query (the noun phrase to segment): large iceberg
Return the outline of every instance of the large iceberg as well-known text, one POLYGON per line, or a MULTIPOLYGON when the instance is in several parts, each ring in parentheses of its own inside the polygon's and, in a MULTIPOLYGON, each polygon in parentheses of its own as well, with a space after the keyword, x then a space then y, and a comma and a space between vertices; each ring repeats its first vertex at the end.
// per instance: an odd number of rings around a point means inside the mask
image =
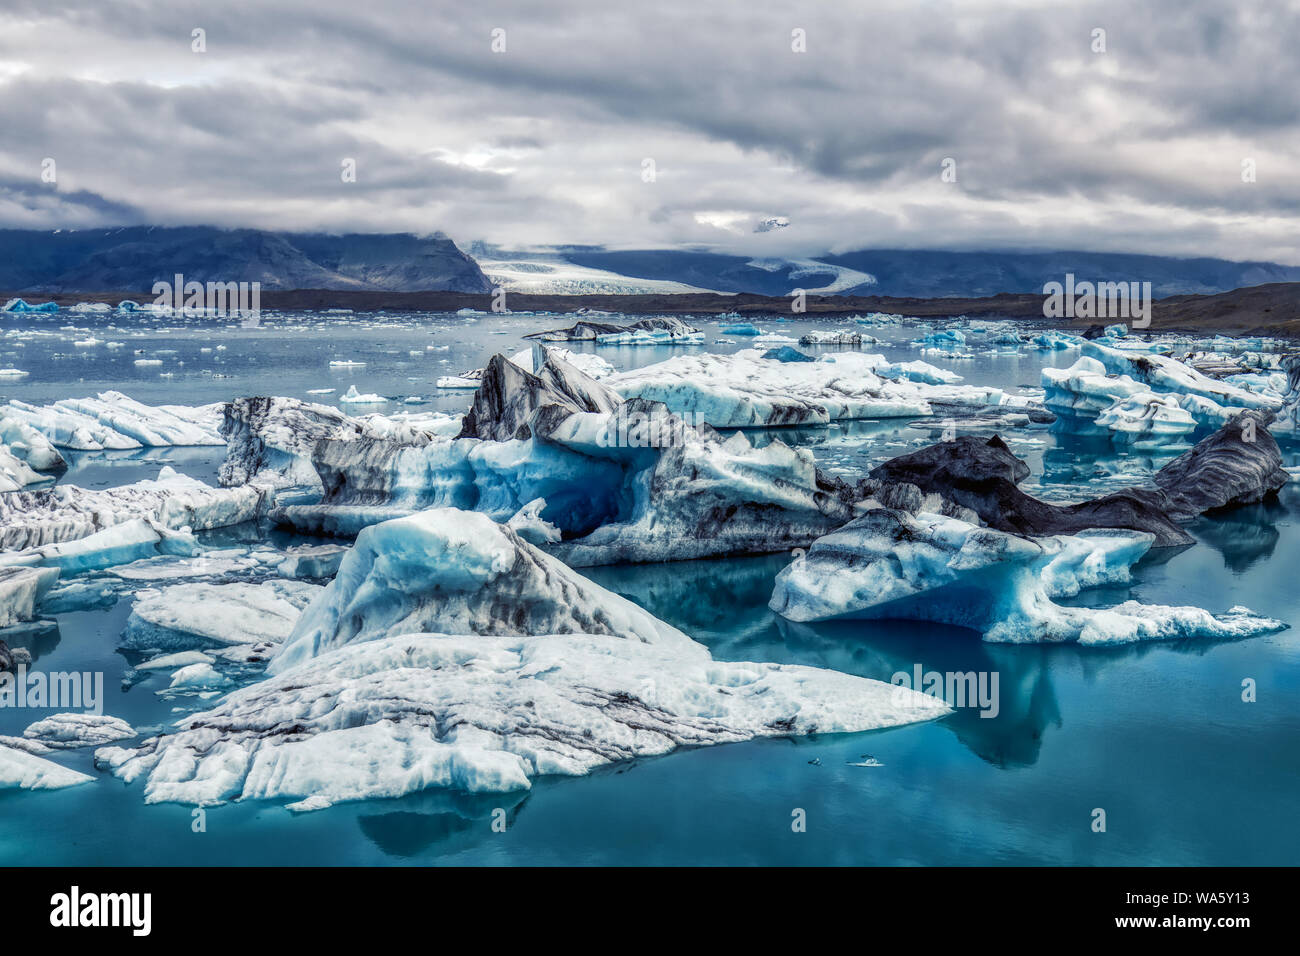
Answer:
POLYGON ((797 622, 837 619, 900 619, 933 621, 974 629, 992 642, 1075 642, 1092 645, 1181 638, 1238 638, 1279 631, 1287 626, 1237 606, 1219 616, 1198 608, 1145 605, 1131 600, 1112 608, 1066 607, 1053 602, 1052 597, 1076 593, 1082 587, 1127 580, 1128 568, 1148 550, 1153 536, 1136 532, 1091 532, 1072 537, 1025 537, 926 512, 913 513, 876 508, 819 540, 778 575, 770 605, 780 615, 797 622))
POLYGON ((667 646, 696 647, 689 638, 625 599, 612 595, 482 514, 439 508, 363 529, 325 593, 306 610, 270 667, 277 674, 298 663, 343 645, 416 632, 511 635, 585 633, 667 646))
POLYGON ((300 488, 321 491, 321 480, 311 460, 319 442, 326 440, 375 440, 406 445, 424 444, 459 428, 459 420, 439 413, 351 416, 331 407, 284 397, 248 397, 225 404, 220 432, 227 446, 227 454, 218 474, 223 486, 251 484, 270 490, 300 488))
POLYGON ((1200 427, 1219 428, 1243 410, 1277 411, 1283 406, 1283 397, 1270 378, 1248 388, 1208 376, 1191 365, 1168 356, 1152 353, 1133 354, 1088 340, 1083 345, 1084 355, 1067 369, 1043 368, 1044 404, 1058 416, 1057 430, 1086 434, 1109 434, 1119 442, 1140 447, 1181 442, 1200 427))
POLYGON ((1244 411, 1178 458, 1166 465, 1153 476, 1153 483, 1167 495, 1169 513, 1178 520, 1188 520, 1206 512, 1260 502, 1276 495, 1291 479, 1284 469, 1280 448, 1268 429, 1274 414, 1266 411, 1244 411))
POLYGON ((325 493, 319 504, 289 504, 275 509, 271 516, 301 532, 349 535, 377 522, 434 507, 457 507, 506 521, 540 498, 547 504, 535 517, 560 531, 563 540, 547 547, 573 565, 672 560, 727 554, 778 551, 805 544, 852 517, 856 490, 817 471, 810 451, 775 442, 757 449, 740 433, 725 441, 707 426, 692 427, 657 403, 634 399, 626 402, 552 353, 535 376, 498 356, 491 362, 461 433, 469 437, 416 444, 355 438, 325 439, 316 444, 313 461, 325 493))
POLYGON ((792 364, 764 358, 758 350, 743 350, 732 355, 703 354, 679 357, 610 377, 605 383, 623 396, 661 402, 673 413, 720 428, 823 424, 839 419, 915 417, 930 414, 930 406, 912 390, 883 380, 873 372, 870 357, 848 352, 825 355, 815 362, 792 364))
POLYGON ((1096 528, 1120 528, 1150 533, 1158 547, 1192 544, 1193 539, 1171 518, 1165 494, 1156 488, 1132 488, 1070 505, 1051 504, 1030 496, 1017 486, 1029 475, 1029 469, 996 434, 990 440, 966 435, 887 461, 870 472, 870 479, 888 485, 914 486, 920 492, 972 513, 990 527, 1011 533, 1042 536, 1065 535, 1096 528))
POLYGON ((107 747, 96 752, 97 763, 129 782, 144 778, 146 800, 212 804, 234 799, 289 799, 293 809, 315 809, 346 800, 397 796, 437 786, 484 793, 529 788, 531 779, 544 774, 581 775, 615 761, 764 736, 859 731, 927 720, 949 713, 946 705, 930 697, 863 678, 801 666, 714 661, 702 645, 572 571, 483 516, 443 508, 374 528, 362 535, 333 584, 309 607, 264 681, 234 691, 212 710, 182 719, 174 731, 133 748, 107 747), (440 627, 441 632, 403 633, 410 627, 440 627))

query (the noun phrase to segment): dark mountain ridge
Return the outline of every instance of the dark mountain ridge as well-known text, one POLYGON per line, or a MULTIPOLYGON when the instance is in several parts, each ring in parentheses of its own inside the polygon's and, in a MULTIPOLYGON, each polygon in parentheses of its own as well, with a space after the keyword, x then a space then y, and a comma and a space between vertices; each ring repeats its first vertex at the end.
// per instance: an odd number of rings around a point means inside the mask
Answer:
POLYGON ((0 230, 0 288, 35 293, 120 290, 149 293, 155 281, 172 281, 176 273, 199 282, 260 282, 264 290, 319 289, 370 291, 448 291, 476 293, 490 291, 491 285, 476 263, 444 235, 295 233, 196 226, 192 227, 133 227, 72 231, 0 230))

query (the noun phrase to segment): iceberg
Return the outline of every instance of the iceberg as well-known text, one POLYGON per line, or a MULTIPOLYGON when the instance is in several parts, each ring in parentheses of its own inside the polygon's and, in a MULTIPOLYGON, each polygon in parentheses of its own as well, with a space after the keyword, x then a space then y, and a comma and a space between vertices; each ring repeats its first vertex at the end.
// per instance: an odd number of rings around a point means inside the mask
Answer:
POLYGON ((615 373, 616 369, 612 364, 601 356, 594 353, 586 353, 553 346, 534 347, 510 356, 510 361, 527 371, 537 375, 539 365, 544 364, 547 355, 554 355, 564 362, 591 378, 598 381, 615 373))
POLYGON ((0 627, 6 627, 35 620, 39 603, 59 578, 58 569, 17 566, 0 566, 0 627))
POLYGON ((50 760, 17 749, 0 743, 0 790, 9 789, 44 790, 65 788, 91 782, 95 779, 88 775, 62 766, 50 760))
POLYGON ((248 397, 225 404, 220 432, 226 441, 227 455, 219 470, 219 481, 224 487, 251 485, 272 491, 299 489, 321 490, 321 480, 311 462, 317 443, 329 439, 366 439, 412 444, 424 444, 459 424, 458 420, 437 413, 417 414, 350 416, 335 408, 284 397, 248 397))
POLYGON ((0 442, 4 447, 5 454, 20 461, 30 469, 38 472, 66 469, 66 461, 44 433, 25 422, 6 415, 6 406, 0 406, 0 442))
POLYGON ((125 721, 114 716, 80 713, 60 713, 33 723, 24 731, 23 738, 36 741, 48 748, 60 750, 104 745, 136 736, 136 731, 125 721))
POLYGON ((859 348, 884 344, 880 339, 862 332, 846 330, 829 331, 815 330, 804 334, 799 338, 798 343, 805 346, 837 346, 859 348))
POLYGON ((625 640, 668 645, 695 645, 684 634, 656 619, 633 603, 604 591, 556 559, 527 544, 517 533, 479 513, 437 508, 363 529, 325 594, 306 610, 270 667, 271 673, 280 673, 297 663, 340 646, 401 634, 427 632, 454 634, 606 634, 625 640))
POLYGON ((44 482, 46 478, 35 471, 7 445, 0 443, 0 493, 17 491, 34 484, 44 482))
POLYGON ((481 369, 463 373, 457 376, 440 376, 435 383, 435 388, 446 390, 477 390, 481 383, 481 369))
POLYGON ((291 799, 297 809, 315 809, 346 800, 392 797, 436 787, 478 792, 525 790, 541 774, 580 775, 617 761, 766 736, 860 731, 933 719, 951 712, 940 700, 884 683, 804 666, 713 661, 706 648, 632 604, 595 585, 483 516, 447 509, 427 512, 370 529, 358 541, 335 581, 304 613, 297 630, 272 663, 270 678, 231 692, 212 710, 183 718, 174 731, 131 748, 105 747, 96 752, 96 763, 128 782, 144 779, 145 801, 214 804, 237 799, 291 799), (409 627, 437 627, 445 630, 406 632, 409 627))
POLYGON ((117 391, 107 391, 94 398, 60 400, 49 406, 36 406, 13 399, 0 410, 0 417, 10 419, 43 435, 51 445, 77 450, 109 450, 180 446, 217 446, 225 444, 219 433, 220 405, 189 408, 182 406, 147 406, 117 391))
POLYGON ((28 303, 23 298, 12 298, 6 302, 0 311, 14 313, 55 313, 59 312, 59 306, 53 301, 37 305, 28 303))
POLYGON ((303 610, 322 590, 320 586, 292 580, 272 579, 259 584, 235 583, 216 584, 200 583, 177 584, 157 590, 140 591, 136 596, 124 636, 124 644, 129 647, 175 650, 208 648, 236 644, 280 644, 294 631, 303 610))
POLYGON ((289 548, 285 558, 277 565, 277 570, 280 575, 287 578, 327 578, 335 575, 347 548, 342 546, 328 544, 324 545, 301 545, 289 548))
POLYGON ((1189 520, 1203 513, 1260 502, 1275 496, 1291 478, 1284 469, 1280 448, 1267 428, 1273 417, 1272 412, 1246 411, 1197 444, 1193 448, 1162 468, 1153 476, 1153 482, 1167 497, 1169 513, 1177 520, 1189 520))
MULTIPOLYGON (((1277 409, 1283 404, 1280 396, 1259 395, 1204 375, 1188 365, 1170 357, 1153 353, 1134 355, 1091 341, 1085 341, 1082 346, 1084 356, 1098 361, 1108 373, 1127 378, 1156 392, 1200 398, 1223 408, 1240 409, 1277 409)), ((1216 427, 1222 423, 1221 419, 1213 423, 1216 427)))
POLYGON ((354 384, 350 386, 347 392, 338 399, 340 403, 349 404, 378 404, 387 403, 389 400, 384 396, 372 393, 366 394, 360 393, 354 384))
POLYGON ((619 395, 574 368, 557 355, 548 354, 535 375, 499 355, 494 356, 484 371, 481 385, 465 418, 459 437, 470 437, 496 441, 527 438, 532 434, 528 422, 535 411, 545 405, 549 415, 580 412, 612 412, 622 403, 619 395))
MULTIPOLYGON (((263 508, 262 492, 253 487, 215 488, 164 466, 156 479, 100 490, 85 489, 74 485, 61 485, 51 489, 0 494, 0 547, 7 551, 31 551, 48 545, 71 542, 141 518, 149 520, 155 529, 203 531, 257 519, 263 508)), ((95 549, 116 547, 120 542, 110 535, 93 542, 95 549)), ((17 557, 38 562, 40 554, 17 557)))
POLYGON ((885 462, 868 473, 871 480, 888 485, 909 485, 958 509, 965 509, 992 528, 1010 533, 1043 536, 1067 535, 1098 528, 1119 528, 1152 533, 1157 547, 1188 545, 1194 540, 1171 518, 1166 496, 1158 489, 1131 488, 1098 498, 1069 505, 1053 505, 1030 496, 1017 487, 1029 474, 1029 469, 996 435, 988 440, 972 436, 961 436, 885 462))
POLYGON ((551 354, 537 377, 499 356, 493 359, 459 439, 420 443, 328 438, 316 444, 312 460, 325 492, 320 504, 289 504, 273 509, 271 517, 304 533, 348 536, 379 522, 437 506, 474 510, 504 523, 541 498, 548 503, 535 517, 558 530, 562 540, 546 547, 573 565, 688 559, 714 555, 779 551, 805 544, 852 517, 857 490, 817 471, 811 453, 776 441, 757 449, 741 433, 725 441, 707 426, 690 426, 659 404, 635 399, 625 401, 551 354))
POLYGON ((627 326, 587 321, 583 321, 569 328, 534 333, 525 337, 545 342, 566 342, 587 341, 602 346, 687 346, 704 344, 704 333, 673 317, 653 317, 639 320, 627 326))
POLYGON ((1038 349, 1057 351, 1071 350, 1081 348, 1083 340, 1078 336, 1051 330, 1046 330, 1031 338, 1029 343, 1038 349))
POLYGON ((795 364, 766 359, 758 350, 743 350, 731 355, 703 354, 679 357, 610 377, 603 382, 625 398, 636 397, 661 403, 674 413, 718 428, 734 428, 824 424, 843 419, 916 417, 930 414, 931 407, 917 389, 882 380, 873 370, 883 359, 851 352, 827 354, 812 362, 795 364))
POLYGON ((1183 441, 1197 429, 1197 422, 1193 415, 1180 406, 1172 395, 1161 396, 1147 393, 1118 401, 1098 416, 1095 423, 1097 427, 1107 429, 1112 439, 1120 443, 1132 445, 1136 448, 1165 446, 1183 441))
POLYGON ((769 607, 787 619, 799 622, 835 619, 899 619, 933 621, 974 629, 993 643, 1075 642, 1091 645, 1192 638, 1231 639, 1285 630, 1286 625, 1237 606, 1218 616, 1198 608, 1155 606, 1129 601, 1112 608, 1064 607, 1050 599, 1095 583, 1123 580, 1129 566, 1146 552, 1153 536, 1134 532, 1089 533, 1070 540, 1057 537, 1027 538, 925 511, 914 514, 883 508, 872 510, 816 542, 778 575, 769 607))

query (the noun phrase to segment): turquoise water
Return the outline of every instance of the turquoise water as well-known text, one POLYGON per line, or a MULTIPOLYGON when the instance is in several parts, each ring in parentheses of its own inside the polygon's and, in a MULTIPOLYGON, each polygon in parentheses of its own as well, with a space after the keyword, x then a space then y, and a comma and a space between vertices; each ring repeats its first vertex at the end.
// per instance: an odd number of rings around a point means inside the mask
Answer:
MULTIPOLYGON (((528 793, 473 798, 442 792, 341 806, 296 817, 275 804, 251 803, 209 809, 199 834, 188 806, 145 806, 141 788, 101 774, 93 784, 49 793, 0 792, 0 864, 1295 864, 1300 846, 1300 630, 1300 589, 1293 584, 1300 559, 1300 494, 1288 488, 1277 502, 1194 523, 1195 546, 1140 563, 1131 585, 1084 592, 1081 602, 1195 604, 1218 612, 1238 603, 1293 624, 1288 632, 1237 642, 1183 642, 1112 648, 994 646, 961 629, 897 621, 792 626, 765 609, 782 556, 594 569, 584 573, 704 642, 719 659, 798 662, 886 680, 898 670, 996 671, 1000 680, 1000 713, 991 720, 968 708, 935 723, 872 733, 772 740, 687 751, 606 769, 587 778, 539 780, 528 793), (1257 682, 1257 703, 1243 703, 1240 688, 1247 677, 1257 682), (1091 831, 1093 808, 1106 809, 1107 833, 1091 831), (806 811, 807 832, 792 832, 794 810, 806 811), (508 811, 505 833, 491 827, 496 808, 508 811), (881 765, 856 767, 868 755, 881 765)), ((401 357, 377 358, 412 341, 458 338, 453 362, 474 368, 493 350, 519 347, 521 333, 567 323, 551 317, 484 319, 468 330, 452 316, 423 324, 418 318, 372 319, 312 319, 314 335, 240 329, 224 354, 232 378, 216 379, 188 363, 175 379, 116 379, 121 358, 54 360, 58 342, 29 340, 15 364, 32 372, 29 381, 5 384, 7 396, 35 402, 116 387, 144 401, 197 403, 259 392, 296 394, 335 381, 320 359, 335 352, 366 356, 357 388, 397 395, 416 371, 401 357)), ((56 615, 58 630, 26 638, 42 669, 105 671, 106 711, 147 729, 175 716, 156 692, 167 680, 156 675, 123 691, 120 679, 133 659, 116 648, 131 602, 127 596, 106 607, 56 615)), ((1163 460, 1119 453, 1104 443, 1059 442, 1043 429, 1012 436, 1035 472, 1026 486, 1055 495, 1089 496, 1127 474, 1148 471, 1163 460)), ((781 437, 809 445, 827 466, 848 472, 926 442, 925 432, 900 423, 788 432, 781 437)), ((81 456, 63 481, 111 485, 155 473, 160 461, 210 479, 221 449, 167 449, 147 453, 81 456)), ((1069 365, 1073 355, 1033 353, 950 363, 971 382, 1034 383, 1043 360, 1069 365)), ((50 711, 0 710, 0 734, 13 734, 50 711)), ((660 349, 601 351, 620 368, 663 358, 660 349)), ((211 342, 220 330, 205 329, 161 338, 164 349, 186 339, 211 342)), ((233 529, 216 536, 222 541, 255 540, 257 529, 233 529)), ((88 751, 56 758, 70 766, 89 770, 88 751)), ((465 393, 438 399, 448 411, 465 406, 465 393)), ((913 330, 869 330, 905 343, 913 330)), ((899 345, 894 357, 916 358, 915 351, 899 345)))

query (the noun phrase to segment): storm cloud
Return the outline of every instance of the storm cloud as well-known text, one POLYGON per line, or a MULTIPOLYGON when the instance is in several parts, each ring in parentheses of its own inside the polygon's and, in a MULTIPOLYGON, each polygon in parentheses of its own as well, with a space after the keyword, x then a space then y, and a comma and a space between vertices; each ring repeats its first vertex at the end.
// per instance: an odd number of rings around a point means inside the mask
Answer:
POLYGON ((614 4, 583 0, 447 3, 339 0, 207 3, 10 0, 0 15, 0 225, 59 229, 140 222, 341 231, 445 231, 463 245, 481 239, 498 245, 599 244, 614 248, 705 247, 751 255, 805 255, 870 247, 1091 249, 1300 262, 1300 99, 1299 4, 1155 0, 1146 4, 964 1, 845 4, 775 2, 614 4), (779 215, 790 226, 756 233, 757 223, 779 215), (955 182, 941 178, 945 159, 955 162, 955 182))

